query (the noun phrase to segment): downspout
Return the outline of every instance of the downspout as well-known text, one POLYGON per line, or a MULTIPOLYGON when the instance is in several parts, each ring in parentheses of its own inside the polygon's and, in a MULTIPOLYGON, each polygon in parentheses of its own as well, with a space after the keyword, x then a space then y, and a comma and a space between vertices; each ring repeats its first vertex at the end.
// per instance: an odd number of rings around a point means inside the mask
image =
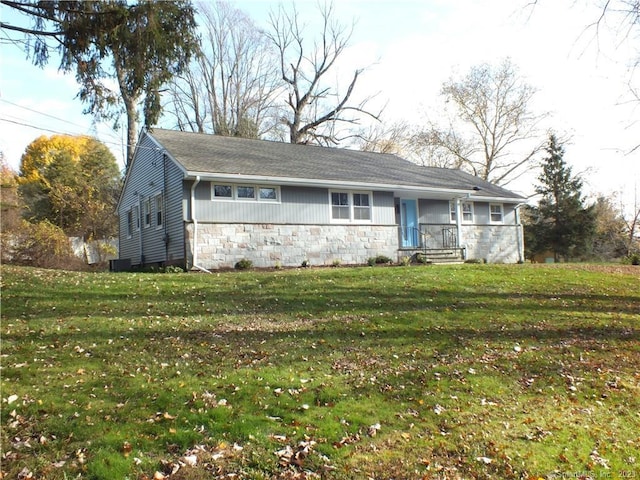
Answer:
POLYGON ((198 224, 197 219, 195 213, 195 192, 196 188, 200 181, 200 176, 196 176, 196 178, 191 188, 190 205, 190 214, 191 220, 193 224, 193 233, 192 256, 192 267, 197 269, 206 273, 212 273, 205 268, 198 265, 197 256, 197 242, 198 224))
POLYGON ((144 266, 144 262, 143 239, 143 215, 142 208, 141 195, 138 191, 134 193, 137 195, 138 209, 138 214, 139 218, 137 219, 139 227, 138 230, 139 242, 139 246, 140 266, 144 266))
POLYGON ((526 204, 522 203, 514 206, 515 218, 516 229, 518 256, 518 263, 524 263, 525 258, 524 255, 524 244, 523 227, 521 223, 520 208, 526 204))
POLYGON ((461 202, 462 198, 469 198, 467 197, 456 197, 455 200, 456 219, 457 239, 457 246, 462 250, 463 254, 463 259, 466 259, 466 249, 463 245, 462 240, 462 209, 461 202))
POLYGON ((165 247, 165 265, 169 259, 169 246, 170 238, 168 232, 167 219, 168 221, 169 216, 167 211, 168 199, 167 179, 166 162, 167 157, 166 153, 163 153, 163 194, 162 198, 163 202, 163 216, 164 214, 163 223, 164 231, 163 236, 163 240, 165 247))

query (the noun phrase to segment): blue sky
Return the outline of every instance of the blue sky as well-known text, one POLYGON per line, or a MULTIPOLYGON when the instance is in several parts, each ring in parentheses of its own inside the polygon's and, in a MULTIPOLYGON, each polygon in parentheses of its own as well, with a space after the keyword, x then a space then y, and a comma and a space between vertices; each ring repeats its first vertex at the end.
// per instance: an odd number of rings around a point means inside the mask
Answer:
MULTIPOLYGON (((471 66, 484 62, 496 63, 508 56, 531 85, 537 88, 535 110, 552 112, 547 127, 572 137, 564 156, 577 172, 585 172, 586 190, 590 194, 619 192, 627 203, 633 200, 634 188, 640 186, 640 151, 628 153, 640 138, 640 108, 628 102, 629 61, 634 57, 628 43, 605 32, 596 38, 594 30, 585 28, 597 18, 598 9, 573 0, 538 0, 536 9, 525 8, 529 0, 337 0, 334 6, 344 24, 356 23, 350 46, 335 73, 338 82, 352 74, 354 68, 368 67, 358 86, 358 93, 365 97, 379 91, 376 102, 386 104, 385 121, 404 120, 418 124, 438 114, 440 84, 452 76, 462 76, 471 66)), ((3 41, 0 46, 0 147, 10 165, 17 169, 24 148, 38 136, 59 133, 95 135, 112 149, 119 160, 123 159, 123 132, 111 129, 109 125, 94 125, 91 118, 82 114, 83 106, 76 98, 77 86, 73 77, 57 72, 57 58, 45 69, 36 68, 28 62, 22 49, 3 41)), ((268 12, 278 4, 267 0, 239 0, 232 3, 249 14, 258 25, 266 27, 268 12)), ((316 1, 295 1, 300 12, 312 27, 316 1)), ((536 171, 512 187, 524 193, 531 193, 536 171)), ((2 10, 3 19, 9 21, 7 10, 2 10)))

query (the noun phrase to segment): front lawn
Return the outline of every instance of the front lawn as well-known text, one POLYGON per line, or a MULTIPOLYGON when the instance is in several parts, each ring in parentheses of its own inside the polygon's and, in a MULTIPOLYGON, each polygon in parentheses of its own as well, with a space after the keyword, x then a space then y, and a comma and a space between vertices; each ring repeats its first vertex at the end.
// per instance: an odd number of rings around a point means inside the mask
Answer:
POLYGON ((177 479, 234 478, 431 479, 612 478, 640 478, 640 268, 629 266, 530 265, 456 265, 448 266, 335 268, 201 274, 81 273, 2 266, 2 478, 177 479))

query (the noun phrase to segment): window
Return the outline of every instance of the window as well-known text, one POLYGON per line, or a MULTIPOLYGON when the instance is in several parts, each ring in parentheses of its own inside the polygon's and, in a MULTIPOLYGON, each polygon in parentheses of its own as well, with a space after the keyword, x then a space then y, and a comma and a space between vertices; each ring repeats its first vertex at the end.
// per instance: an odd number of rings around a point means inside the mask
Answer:
POLYGON ((369 193, 333 192, 330 193, 331 204, 331 220, 363 221, 371 221, 372 217, 371 197, 369 193))
POLYGON ((266 202, 280 202, 280 188, 276 186, 247 185, 215 184, 212 183, 212 200, 231 200, 248 201, 250 200, 266 202))
POLYGON ((128 209, 127 214, 127 233, 128 237, 131 237, 133 233, 133 224, 134 226, 133 219, 133 211, 128 209))
POLYGON ((150 226, 151 224, 151 216, 150 199, 146 198, 143 203, 143 207, 144 225, 145 228, 150 226))
MULTIPOLYGON (((462 218, 462 222, 469 223, 473 222, 473 202, 461 202, 462 218)), ((450 218, 451 222, 456 222, 456 201, 451 201, 450 204, 450 218)))
POLYGON ((345 192, 331 192, 332 215, 332 219, 336 220, 341 219, 349 219, 350 217, 349 194, 345 192))
POLYGON ((502 223, 503 221, 503 205, 501 204, 490 204, 490 222, 493 223, 502 223))
POLYGON ((371 220, 371 211, 369 201, 369 195, 365 194, 353 193, 354 217, 355 220, 371 220))
POLYGON ((155 196, 155 202, 156 222, 156 226, 160 228, 163 224, 163 194, 159 194, 155 196))
POLYGON ((233 196, 233 190, 231 185, 214 185, 213 188, 214 198, 227 198, 231 199, 233 196))
POLYGON ((259 187, 259 200, 273 201, 277 201, 278 200, 277 189, 274 187, 259 187))
POLYGON ((255 199, 255 187, 251 186, 237 186, 236 189, 236 194, 238 199, 255 199))
POLYGON ((462 218, 463 222, 473 222, 473 203, 469 202, 463 202, 462 205, 462 218))
POLYGON ((139 210, 139 205, 137 205, 133 207, 132 211, 133 219, 133 223, 135 226, 135 230, 138 231, 140 230, 140 217, 139 213, 140 209, 139 210))

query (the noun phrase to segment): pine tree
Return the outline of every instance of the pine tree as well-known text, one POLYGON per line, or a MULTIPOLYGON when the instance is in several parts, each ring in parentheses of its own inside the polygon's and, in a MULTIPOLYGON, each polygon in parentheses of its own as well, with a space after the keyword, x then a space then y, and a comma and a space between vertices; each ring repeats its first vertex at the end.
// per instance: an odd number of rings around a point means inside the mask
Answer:
POLYGON ((537 207, 531 207, 529 214, 532 223, 525 228, 526 239, 529 241, 528 250, 531 255, 549 250, 553 251, 555 260, 584 257, 590 253, 595 232, 595 214, 593 206, 585 206, 581 191, 583 183, 579 177, 572 174, 572 170, 563 159, 564 149, 555 136, 551 133, 545 150, 548 156, 543 159, 542 172, 538 178, 539 183, 535 192, 541 196, 537 207))

